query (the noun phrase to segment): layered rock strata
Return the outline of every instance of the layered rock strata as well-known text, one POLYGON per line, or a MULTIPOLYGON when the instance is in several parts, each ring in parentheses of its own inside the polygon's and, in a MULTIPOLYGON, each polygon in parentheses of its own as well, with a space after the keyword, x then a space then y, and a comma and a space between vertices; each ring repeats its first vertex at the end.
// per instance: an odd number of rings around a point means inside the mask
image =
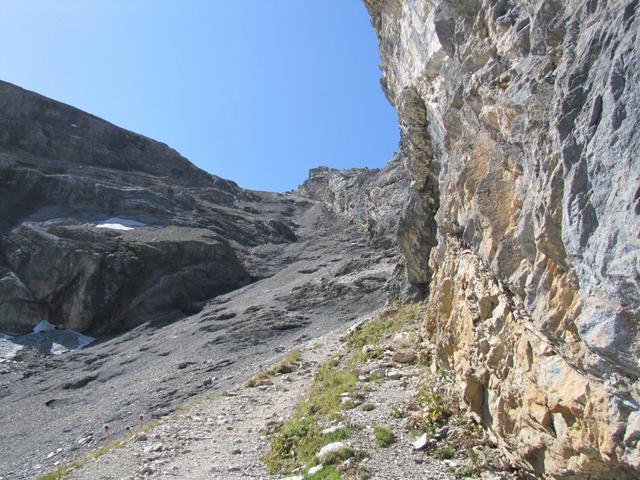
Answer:
POLYGON ((431 282, 424 333, 433 350, 434 366, 454 369, 471 410, 516 463, 536 473, 559 478, 637 478, 640 474, 640 359, 640 175, 638 117, 640 102, 639 8, 638 1, 364 0, 379 39, 383 89, 398 111, 403 155, 412 180, 414 212, 408 211, 401 222, 412 226, 413 237, 406 260, 413 282, 431 282))
POLYGON ((98 334, 122 331, 150 320, 160 323, 197 312, 206 300, 272 274, 274 270, 264 261, 251 255, 251 249, 259 245, 278 245, 295 241, 294 200, 282 194, 252 192, 199 169, 166 145, 115 126, 90 114, 0 81, 0 274, 0 331, 12 334, 28 333, 42 319, 61 327, 98 334))

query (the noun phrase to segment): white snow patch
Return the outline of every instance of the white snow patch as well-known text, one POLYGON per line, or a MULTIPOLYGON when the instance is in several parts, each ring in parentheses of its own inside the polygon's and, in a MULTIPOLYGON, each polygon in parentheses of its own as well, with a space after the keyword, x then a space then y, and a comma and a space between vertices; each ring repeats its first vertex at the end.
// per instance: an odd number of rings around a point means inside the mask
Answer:
POLYGON ((48 321, 42 320, 36 325, 31 333, 22 336, 14 337, 0 333, 0 363, 7 361, 13 361, 19 352, 26 348, 31 348, 45 354, 57 355, 84 348, 95 340, 93 337, 87 336, 72 330, 59 330, 48 321))
POLYGON ((78 128, 78 125, 74 123, 70 123, 70 127, 74 128, 78 128))
POLYGON ((12 361, 16 356, 18 352, 24 348, 22 345, 15 344, 10 336, 2 334, 0 334, 0 363, 3 363, 5 361, 12 361))
POLYGON ((96 224, 96 228, 104 228, 123 231, 131 230, 138 227, 144 227, 145 224, 134 220, 121 218, 117 217, 113 217, 102 221, 96 224))

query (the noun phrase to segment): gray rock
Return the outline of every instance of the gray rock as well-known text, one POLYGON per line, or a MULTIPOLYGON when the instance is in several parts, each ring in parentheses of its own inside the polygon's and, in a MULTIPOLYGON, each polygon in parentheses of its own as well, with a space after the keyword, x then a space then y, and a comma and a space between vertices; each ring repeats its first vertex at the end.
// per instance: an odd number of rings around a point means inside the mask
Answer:
POLYGON ((401 132, 401 154, 412 181, 398 236, 410 281, 430 291, 423 333, 434 354, 435 368, 454 369, 464 398, 479 421, 495 434, 506 455, 525 468, 551 477, 634 478, 640 475, 640 455, 633 439, 640 435, 637 419, 640 397, 635 383, 640 371, 640 163, 639 159, 640 63, 637 33, 640 29, 637 1, 621 0, 604 2, 537 0, 527 2, 478 0, 364 0, 379 40, 383 89, 397 110, 401 132))

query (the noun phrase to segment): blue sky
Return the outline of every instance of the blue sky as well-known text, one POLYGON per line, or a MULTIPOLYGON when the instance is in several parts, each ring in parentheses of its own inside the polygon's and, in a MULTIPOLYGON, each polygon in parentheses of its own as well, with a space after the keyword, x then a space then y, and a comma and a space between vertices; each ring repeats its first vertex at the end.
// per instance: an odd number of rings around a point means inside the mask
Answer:
POLYGON ((397 149, 398 133, 395 113, 380 89, 376 39, 361 0, 0 0, 0 78, 75 106, 121 126, 169 144, 201 168, 248 188, 281 191, 294 188, 306 178, 308 169, 322 164, 338 168, 384 165, 397 149))

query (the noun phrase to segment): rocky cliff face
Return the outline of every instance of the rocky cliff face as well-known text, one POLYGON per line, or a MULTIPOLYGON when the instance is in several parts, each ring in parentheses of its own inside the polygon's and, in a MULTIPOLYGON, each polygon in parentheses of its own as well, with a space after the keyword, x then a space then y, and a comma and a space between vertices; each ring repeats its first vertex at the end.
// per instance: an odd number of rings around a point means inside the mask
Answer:
POLYGON ((639 350, 640 346, 640 139, 637 113, 640 107, 640 6, 637 1, 475 0, 364 0, 379 39, 384 91, 399 113, 402 152, 413 183, 412 209, 406 210, 402 222, 409 227, 407 267, 415 283, 428 283, 430 292, 423 334, 433 349, 434 365, 454 369, 473 413, 516 462, 537 473, 562 478, 637 478, 640 474, 639 350))
POLYGON ((101 334, 128 329, 151 319, 160 323, 199 311, 205 300, 274 273, 267 262, 252 256, 251 248, 260 245, 294 242, 293 201, 280 194, 252 192, 202 171, 165 145, 125 130, 79 110, 0 81, 0 274, 0 332, 25 333, 43 318, 60 327, 101 334))

